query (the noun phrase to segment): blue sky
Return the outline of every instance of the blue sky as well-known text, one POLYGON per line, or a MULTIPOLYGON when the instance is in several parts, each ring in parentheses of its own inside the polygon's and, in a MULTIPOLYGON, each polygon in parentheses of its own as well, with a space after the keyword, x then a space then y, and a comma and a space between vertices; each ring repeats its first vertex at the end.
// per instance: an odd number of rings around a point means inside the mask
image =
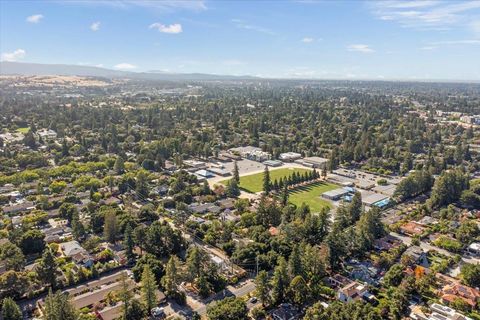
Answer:
POLYGON ((160 70, 170 72, 194 72, 288 78, 365 79, 430 79, 480 80, 480 1, 439 1, 435 0, 413 1, 335 1, 331 0, 223 1, 163 1, 103 0, 35 1, 1 0, 0 5, 0 51, 2 60, 47 63, 78 64, 101 66, 106 68, 136 71, 160 70))

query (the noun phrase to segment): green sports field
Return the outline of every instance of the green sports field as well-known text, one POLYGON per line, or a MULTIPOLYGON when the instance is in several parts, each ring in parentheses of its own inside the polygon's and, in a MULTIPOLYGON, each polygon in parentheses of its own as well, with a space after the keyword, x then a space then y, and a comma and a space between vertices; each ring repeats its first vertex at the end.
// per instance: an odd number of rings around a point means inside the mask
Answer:
MULTIPOLYGON (((259 192, 263 190, 263 172, 259 173, 240 177, 240 183, 239 187, 244 190, 248 192, 254 193, 259 192)), ((270 179, 272 183, 275 179, 279 180, 280 178, 284 178, 290 176, 293 172, 302 173, 309 171, 311 169, 293 168, 282 168, 278 169, 272 169, 269 171, 270 175, 270 179)), ((220 182, 225 185, 228 180, 224 180, 220 182)))
POLYGON ((330 202, 322 198, 321 194, 328 191, 339 188, 337 185, 326 182, 319 182, 303 187, 297 188, 289 193, 289 202, 299 206, 303 203, 307 204, 310 208, 312 212, 319 212, 322 208, 327 207, 331 207, 330 202))
POLYGON ((17 132, 25 134, 28 132, 29 132, 30 128, 28 127, 22 127, 24 128, 19 128, 15 131, 17 132))

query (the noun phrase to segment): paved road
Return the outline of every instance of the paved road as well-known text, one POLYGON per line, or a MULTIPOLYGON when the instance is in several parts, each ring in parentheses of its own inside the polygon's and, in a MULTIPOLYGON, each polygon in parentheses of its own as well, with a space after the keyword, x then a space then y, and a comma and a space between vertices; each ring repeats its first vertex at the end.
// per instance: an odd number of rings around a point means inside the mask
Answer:
MULTIPOLYGON (((424 241, 420 241, 420 245, 419 245, 424 251, 428 251, 433 250, 447 256, 455 256, 455 254, 450 252, 446 250, 432 245, 424 241)), ((412 237, 402 235, 394 232, 389 233, 395 237, 401 240, 404 244, 409 245, 411 245, 412 241, 412 237)), ((480 259, 474 257, 470 257, 463 255, 462 260, 466 263, 476 264, 480 263, 480 259)))
MULTIPOLYGON (((226 290, 232 293, 236 297, 242 297, 247 295, 255 290, 256 286, 253 280, 249 279, 241 286, 237 288, 236 288, 232 286, 228 286, 226 290)), ((206 314, 207 306, 207 304, 204 304, 201 306, 194 310, 202 316, 206 314)), ((213 297, 212 301, 221 300, 224 296, 224 294, 220 293, 218 294, 217 294, 213 297)))

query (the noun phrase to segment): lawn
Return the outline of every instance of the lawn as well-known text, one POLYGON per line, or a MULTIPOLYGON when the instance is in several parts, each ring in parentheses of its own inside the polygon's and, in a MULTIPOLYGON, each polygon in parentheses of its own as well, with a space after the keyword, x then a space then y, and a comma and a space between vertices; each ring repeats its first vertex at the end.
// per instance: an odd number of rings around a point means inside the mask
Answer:
POLYGON ((320 197, 322 193, 329 191, 340 187, 337 185, 326 182, 319 182, 310 185, 294 189, 289 194, 289 201, 295 205, 299 206, 303 203, 307 204, 310 208, 312 212, 319 212, 322 208, 327 207, 331 207, 330 202, 320 197))
POLYGON ((20 128, 16 129, 16 132, 23 133, 21 134, 25 134, 31 129, 28 127, 22 127, 24 128, 20 128))
MULTIPOLYGON (((240 183, 239 187, 244 190, 248 192, 254 193, 259 192, 263 190, 263 172, 259 173, 240 177, 240 183)), ((311 169, 293 168, 281 168, 279 169, 274 169, 269 171, 270 175, 270 179, 272 183, 277 179, 284 178, 291 175, 294 172, 298 172, 303 173, 311 169)), ((223 180, 225 181, 221 181, 222 184, 226 184, 228 180, 223 180)))

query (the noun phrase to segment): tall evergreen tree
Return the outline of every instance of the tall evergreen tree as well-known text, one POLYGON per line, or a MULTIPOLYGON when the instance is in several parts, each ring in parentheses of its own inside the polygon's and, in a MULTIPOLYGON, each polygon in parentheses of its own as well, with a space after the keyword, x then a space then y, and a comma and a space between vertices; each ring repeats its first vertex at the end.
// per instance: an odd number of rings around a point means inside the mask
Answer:
POLYGON ((238 167, 237 161, 234 162, 233 179, 238 183, 236 184, 240 184, 239 168, 238 167))
POLYGON ((84 239, 85 235, 85 229, 83 224, 80 220, 78 211, 75 211, 73 214, 71 223, 72 229, 72 233, 73 237, 77 240, 81 240, 84 239))
POLYGON ((54 256, 50 249, 47 247, 44 251, 41 259, 36 268, 37 273, 39 278, 43 284, 48 285, 53 289, 55 289, 57 285, 57 275, 56 277, 57 264, 54 256))
POLYGON ((135 189, 137 198, 143 201, 144 199, 148 197, 149 190, 148 192, 147 176, 146 173, 142 170, 140 171, 139 171, 136 177, 136 187, 135 189))
POLYGON ((128 224, 125 229, 124 242, 124 243, 126 254, 127 259, 129 263, 133 262, 135 259, 134 249, 133 230, 130 224, 128 224))
POLYGON ((122 320, 131 320, 129 316, 130 306, 130 304, 132 300, 132 293, 130 290, 128 283, 128 279, 125 273, 122 273, 121 280, 121 286, 119 296, 120 299, 123 303, 122 310, 123 308, 122 316, 122 320))
POLYGON ((258 274, 255 279, 256 288, 256 292, 259 299, 263 306, 267 305, 269 302, 270 297, 269 293, 270 289, 269 291, 268 275, 266 271, 262 270, 258 274))
POLYGON ((45 300, 44 315, 44 320, 78 320, 78 316, 74 306, 71 303, 68 296, 60 291, 53 294, 51 290, 45 300))
POLYGON ((141 280, 142 290, 142 297, 145 307, 148 312, 157 305, 157 298, 156 294, 157 286, 155 281, 155 277, 148 264, 146 264, 143 271, 141 280))
POLYGON ((292 279, 296 277, 296 276, 303 275, 301 255, 299 245, 294 245, 288 261, 288 272, 291 280, 292 279))
POLYGON ((271 283, 272 291, 272 297, 275 304, 280 303, 284 300, 285 294, 287 290, 289 282, 288 277, 287 264, 284 258, 280 256, 278 264, 275 268, 271 283))
POLYGON ((288 186, 285 184, 283 187, 282 194, 281 205, 285 207, 288 203, 289 194, 288 191, 288 186))
POLYGON ((113 170, 119 175, 124 173, 125 171, 124 159, 121 156, 117 156, 117 157, 114 164, 113 170))
POLYGON ((23 318, 22 313, 19 307, 12 298, 8 297, 3 300, 2 305, 2 309, 1 313, 3 320, 22 320, 23 318))
POLYGON ((166 265, 165 274, 161 281, 163 287, 167 295, 167 296, 171 296, 175 294, 177 291, 178 282, 177 267, 177 263, 176 258, 173 254, 166 265))
POLYGON ((105 213, 104 222, 104 236, 105 240, 111 243, 115 243, 118 231, 118 223, 115 211, 113 210, 109 210, 105 213))
POLYGON ((360 219, 360 218, 362 211, 362 200, 361 193, 357 191, 354 195, 350 204, 348 207, 348 209, 350 217, 350 223, 353 224, 360 219))
POLYGON ((268 166, 265 166, 263 180, 263 192, 264 190, 265 194, 269 194, 271 190, 271 184, 269 171, 268 166))

